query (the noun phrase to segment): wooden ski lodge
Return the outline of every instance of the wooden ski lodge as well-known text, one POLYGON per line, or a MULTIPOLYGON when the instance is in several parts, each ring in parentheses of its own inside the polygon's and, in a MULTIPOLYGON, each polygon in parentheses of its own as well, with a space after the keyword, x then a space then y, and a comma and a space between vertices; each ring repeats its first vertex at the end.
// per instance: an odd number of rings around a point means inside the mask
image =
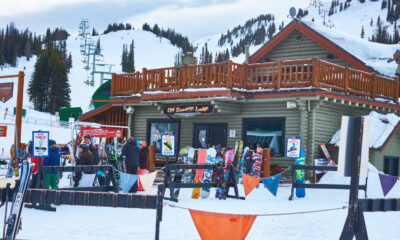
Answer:
MULTIPOLYGON (((319 144, 326 144, 339 128, 342 115, 357 116, 368 115, 371 111, 399 114, 399 79, 387 77, 307 24, 302 22, 293 21, 257 51, 244 63, 227 62, 201 65, 197 64, 185 64, 181 66, 156 69, 146 69, 130 74, 112 74, 109 100, 93 100, 93 102, 102 101, 104 105, 82 115, 79 119, 83 121, 96 122, 109 125, 126 125, 130 127, 133 137, 155 145, 156 153, 160 151, 160 138, 162 133, 176 134, 178 148, 188 145, 198 148, 206 148, 219 144, 234 148, 236 140, 243 140, 245 145, 253 149, 259 146, 270 149, 272 163, 284 168, 291 164, 291 159, 285 158, 286 137, 296 136, 302 138, 307 163, 312 165, 314 158, 324 157, 319 144)), ((371 159, 378 169, 383 170, 382 160, 371 159)), ((398 149, 397 160, 400 154, 398 149)))

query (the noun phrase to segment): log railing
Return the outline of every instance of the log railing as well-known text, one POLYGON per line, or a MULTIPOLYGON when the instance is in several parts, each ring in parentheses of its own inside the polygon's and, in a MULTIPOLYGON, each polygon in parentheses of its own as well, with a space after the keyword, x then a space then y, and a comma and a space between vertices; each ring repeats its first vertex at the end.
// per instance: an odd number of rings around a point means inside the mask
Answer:
POLYGON ((166 91, 175 92, 183 89, 192 88, 222 88, 248 90, 266 89, 299 88, 307 87, 326 88, 334 91, 373 99, 378 98, 384 98, 398 102, 399 94, 399 78, 393 79, 382 76, 353 69, 313 58, 309 59, 292 60, 273 62, 250 64, 238 64, 231 61, 222 63, 193 65, 187 65, 176 67, 164 68, 148 70, 144 67, 141 73, 139 72, 128 74, 113 74, 111 88, 111 96, 116 96, 131 95, 148 91, 166 91))

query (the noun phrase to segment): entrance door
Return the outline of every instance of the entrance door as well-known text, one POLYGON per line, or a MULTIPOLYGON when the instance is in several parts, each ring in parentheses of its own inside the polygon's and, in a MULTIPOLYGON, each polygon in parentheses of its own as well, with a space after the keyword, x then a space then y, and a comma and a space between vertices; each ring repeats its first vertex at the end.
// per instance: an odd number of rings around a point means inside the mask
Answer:
POLYGON ((384 173, 387 174, 394 176, 399 176, 399 158, 397 157, 384 156, 384 173))
POLYGON ((225 123, 213 123, 209 124, 194 124, 193 145, 196 148, 202 148, 204 149, 209 148, 213 146, 221 145, 222 147, 226 147, 227 141, 227 124, 225 123))

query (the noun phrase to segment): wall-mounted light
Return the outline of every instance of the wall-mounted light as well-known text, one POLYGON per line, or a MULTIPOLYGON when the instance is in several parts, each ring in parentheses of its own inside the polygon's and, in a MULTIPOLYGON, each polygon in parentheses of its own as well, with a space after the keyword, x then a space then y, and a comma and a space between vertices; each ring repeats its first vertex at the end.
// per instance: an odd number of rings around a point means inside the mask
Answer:
POLYGON ((296 42, 301 42, 302 40, 301 36, 299 34, 296 38, 296 42))

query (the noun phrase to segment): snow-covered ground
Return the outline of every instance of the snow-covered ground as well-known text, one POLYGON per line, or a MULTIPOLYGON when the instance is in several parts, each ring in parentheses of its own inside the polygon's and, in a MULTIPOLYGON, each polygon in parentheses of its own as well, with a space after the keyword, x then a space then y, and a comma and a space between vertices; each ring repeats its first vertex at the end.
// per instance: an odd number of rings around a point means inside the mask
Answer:
MULTIPOLYGON (((154 239, 155 225, 155 210, 69 206, 57 206, 57 212, 49 212, 23 208, 23 229, 18 235, 19 239, 109 239, 154 239)), ((349 197, 349 190, 330 190, 306 189, 306 197, 302 199, 295 198, 292 202, 288 200, 290 193, 290 185, 280 185, 276 198, 260 183, 260 188, 253 190, 245 200, 238 200, 234 199, 220 200, 214 198, 215 189, 211 189, 211 197, 207 199, 191 200, 191 189, 182 189, 178 203, 167 202, 174 205, 187 208, 223 213, 248 214, 258 214, 281 213, 339 208, 347 204, 349 197)), ((335 210, 326 212, 281 216, 258 216, 246 239, 339 239, 347 214, 347 210, 335 210)), ((163 210, 163 219, 161 223, 160 239, 200 239, 190 215, 187 210, 165 206, 163 210)), ((400 212, 377 212, 373 213, 365 213, 365 217, 369 238, 374 240, 385 239, 399 239, 400 233, 399 222, 400 212)), ((379 198, 383 197, 376 168, 370 166, 368 185, 368 198, 379 198)), ((321 179, 321 183, 349 184, 349 178, 337 177, 335 172, 331 172, 321 179)), ((397 183, 386 198, 400 198, 400 183, 397 183)), ((245 195, 243 187, 240 183, 239 188, 241 197, 245 195)), ((364 198, 364 191, 359 191, 360 198, 364 198)), ((155 186, 152 194, 156 193, 155 186)), ((169 195, 168 189, 165 196, 169 195)), ((5 211, 0 211, 3 215, 5 211)), ((0 215, 1 220, 4 216, 0 215)))

